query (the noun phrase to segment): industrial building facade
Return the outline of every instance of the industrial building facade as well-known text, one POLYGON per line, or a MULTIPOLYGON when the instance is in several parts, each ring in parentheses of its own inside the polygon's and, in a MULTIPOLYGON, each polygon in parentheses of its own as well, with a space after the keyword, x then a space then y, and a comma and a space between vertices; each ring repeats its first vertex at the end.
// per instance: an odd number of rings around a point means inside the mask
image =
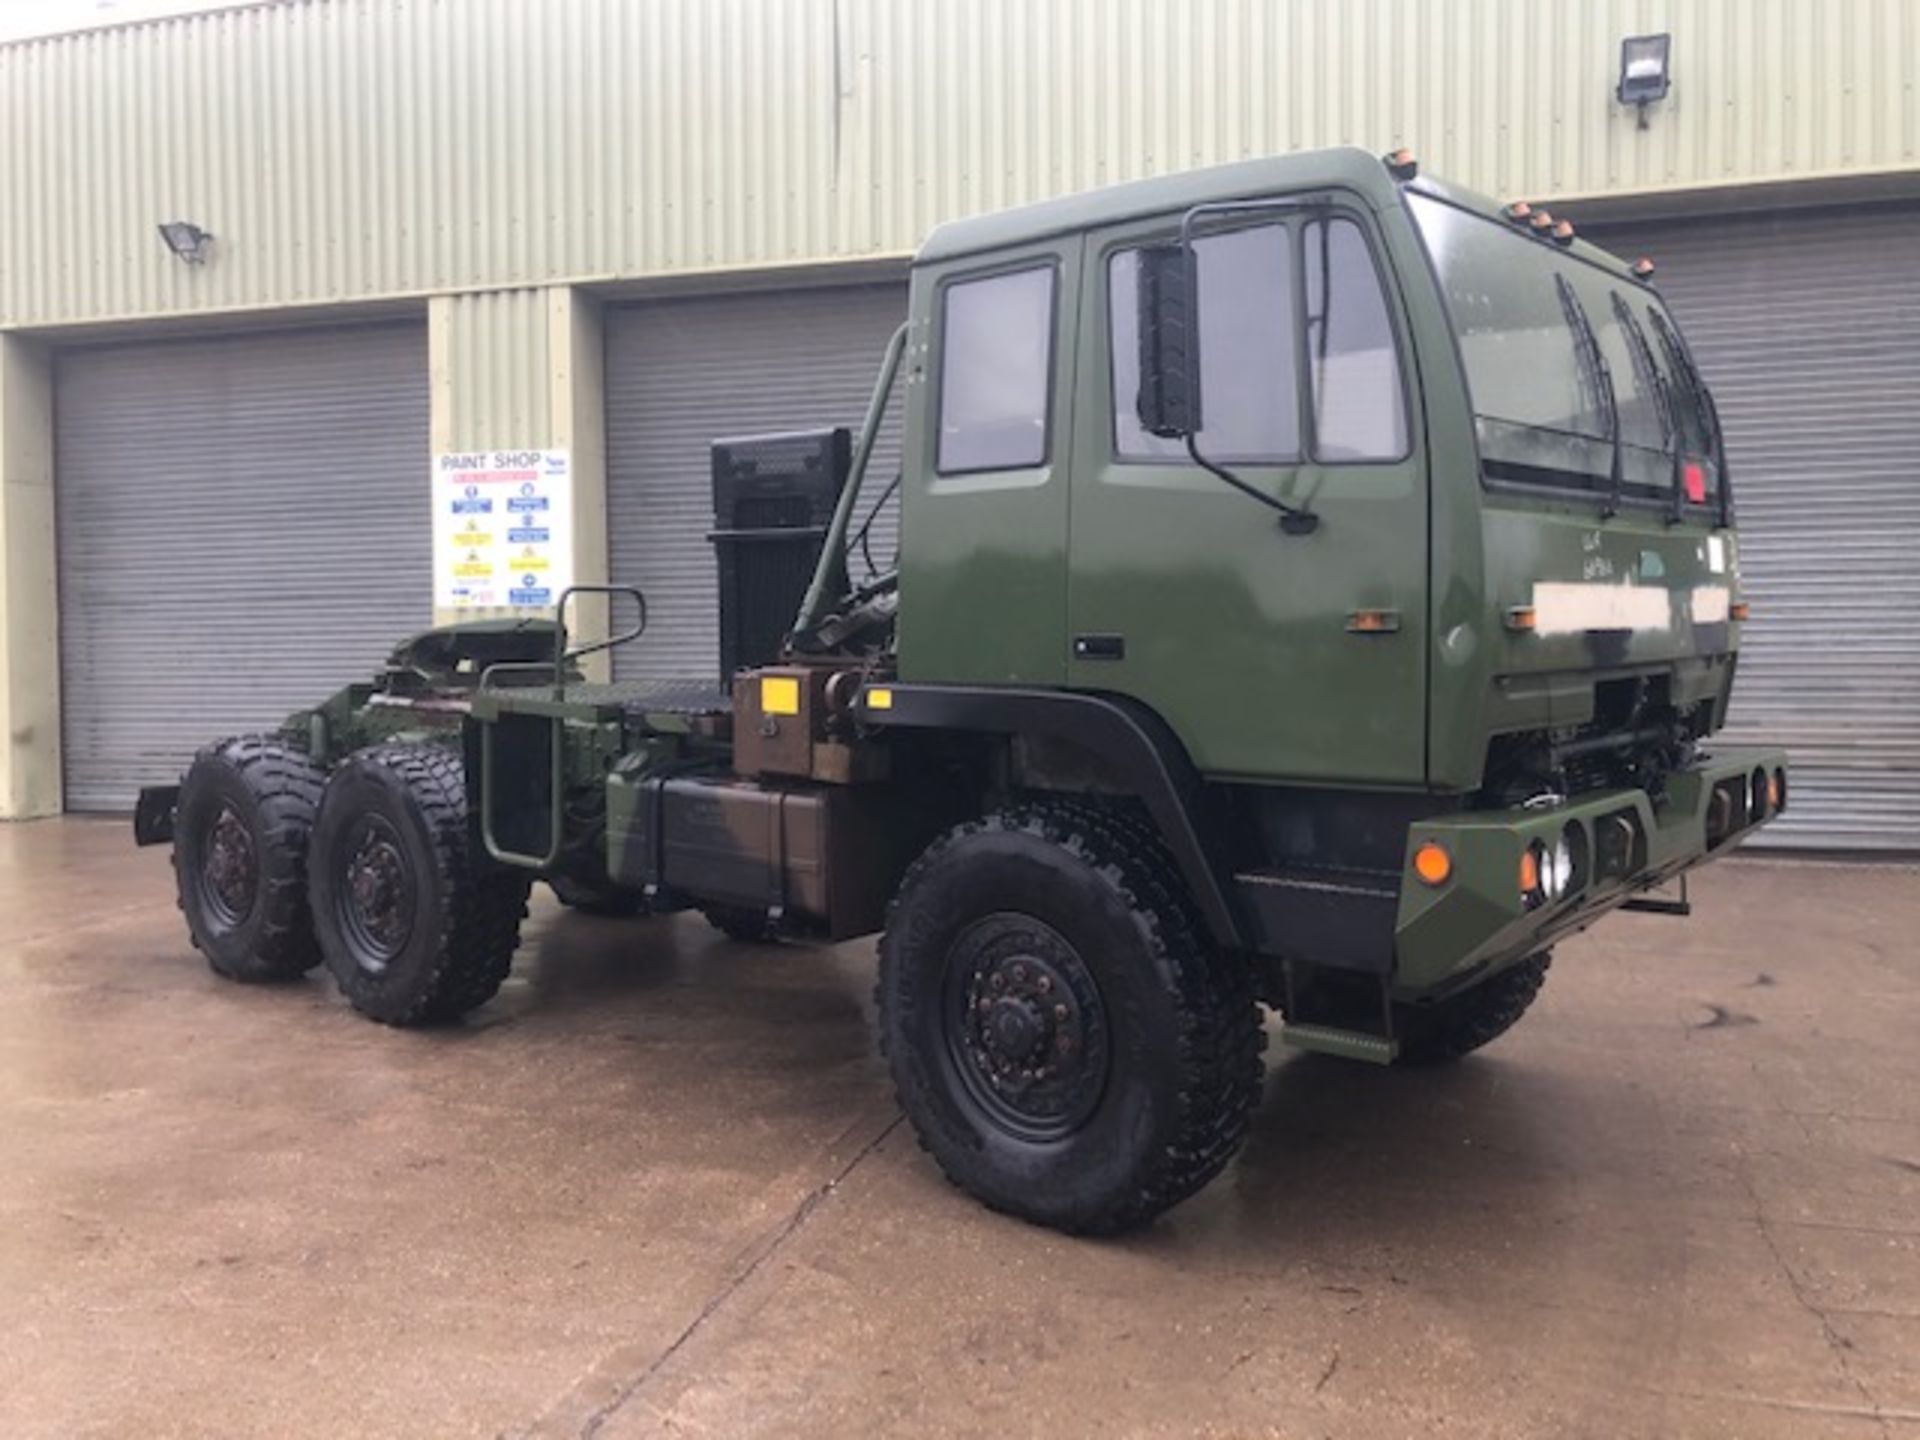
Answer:
POLYGON ((1733 728, 1794 749, 1799 787, 1775 842, 1852 851, 1908 848, 1920 799, 1920 7, 1909 0, 1185 0, 288 0, 0 47, 0 718, 0 815, 122 809, 213 735, 273 720, 377 663, 396 638, 439 617, 429 490, 436 457, 497 453, 565 465, 572 513, 559 571, 643 586, 654 624, 618 661, 634 673, 707 674, 716 662, 706 443, 715 436, 858 421, 884 343, 904 312, 906 257, 937 221, 1157 172, 1321 145, 1411 146, 1430 169, 1490 194, 1547 204, 1620 253, 1649 254, 1721 400, 1752 604, 1733 728), (1670 90, 1645 108, 1619 99, 1623 39, 1667 33, 1670 90))

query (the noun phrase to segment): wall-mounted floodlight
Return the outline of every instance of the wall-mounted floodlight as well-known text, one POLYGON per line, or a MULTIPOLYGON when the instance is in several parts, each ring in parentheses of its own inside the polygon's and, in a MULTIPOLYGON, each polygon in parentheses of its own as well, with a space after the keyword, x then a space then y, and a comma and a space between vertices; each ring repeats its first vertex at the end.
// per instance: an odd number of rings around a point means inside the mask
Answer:
POLYGON ((1671 84, 1671 34, 1654 35, 1629 37, 1622 41, 1617 96, 1621 104, 1637 107, 1639 129, 1648 128, 1647 105, 1666 98, 1671 84))
POLYGON ((163 240, 172 254, 183 262, 194 265, 205 264, 215 237, 192 222, 175 220, 160 223, 157 228, 163 240))

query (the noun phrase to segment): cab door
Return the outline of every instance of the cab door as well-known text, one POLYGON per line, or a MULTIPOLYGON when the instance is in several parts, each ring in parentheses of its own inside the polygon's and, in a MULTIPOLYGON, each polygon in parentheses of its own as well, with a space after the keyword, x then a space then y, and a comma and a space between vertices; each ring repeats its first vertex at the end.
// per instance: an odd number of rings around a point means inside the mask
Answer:
POLYGON ((1365 210, 1336 203, 1308 210, 1260 213, 1196 237, 1203 454, 1255 488, 1317 517, 1311 534, 1287 533, 1278 515, 1191 461, 1184 443, 1145 434, 1134 411, 1139 381, 1138 249, 1175 240, 1179 217, 1122 226, 1091 236, 1084 256, 1074 463, 1069 506, 1068 677, 1073 687, 1127 694, 1167 719, 1208 775, 1314 783, 1419 784, 1425 780, 1428 512, 1422 440, 1402 319, 1365 210))

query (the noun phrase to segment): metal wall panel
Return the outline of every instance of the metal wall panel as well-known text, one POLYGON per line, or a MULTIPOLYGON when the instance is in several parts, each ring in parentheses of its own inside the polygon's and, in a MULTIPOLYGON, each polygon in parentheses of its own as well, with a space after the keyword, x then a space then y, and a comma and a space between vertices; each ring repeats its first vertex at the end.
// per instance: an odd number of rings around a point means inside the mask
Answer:
POLYGON ((1908 0, 834 0, 316 0, 225 11, 0 47, 0 326, 46 324, 905 253, 939 220, 1190 165, 1340 143, 1414 146, 1437 171, 1492 193, 1546 199, 1920 168, 1920 5, 1908 0), (1675 88, 1643 132, 1612 99, 1621 37, 1661 29, 1674 33, 1675 88), (219 237, 211 264, 191 268, 166 255, 152 227, 174 217, 195 220, 219 237))
MULTIPOLYGON (((609 544, 613 582, 638 584, 647 596, 651 623, 644 638, 614 653, 618 678, 716 678, 718 666, 717 578, 712 543, 710 442, 723 437, 861 423, 887 340, 906 315, 906 287, 895 285, 712 297, 621 307, 606 314, 609 544)), ((874 455, 859 517, 899 467, 899 391, 874 455)), ((871 548, 876 563, 889 569, 895 546, 897 506, 891 504, 872 531, 871 548)), ((864 578, 862 562, 855 558, 855 579, 864 578)))
POLYGON ((436 450, 476 450, 494 447, 524 447, 544 444, 553 424, 552 291, 539 289, 487 290, 435 298, 432 319, 436 397, 434 445, 436 450))
POLYGON ((66 793, 68 809, 129 810, 138 786, 174 780, 198 747, 219 736, 275 724, 293 709, 321 700, 349 678, 370 675, 396 640, 430 622, 426 342, 421 326, 323 330, 74 351, 60 357, 56 380, 56 466, 66 793))
POLYGON ((1727 739, 1781 743, 1792 750, 1796 777, 1789 814, 1762 835, 1762 843, 1830 848, 1912 850, 1920 821, 1920 401, 1920 206, 1596 229, 1594 238, 1626 255, 1648 254, 1720 404, 1728 442, 1745 585, 1755 613, 1745 630, 1727 739))

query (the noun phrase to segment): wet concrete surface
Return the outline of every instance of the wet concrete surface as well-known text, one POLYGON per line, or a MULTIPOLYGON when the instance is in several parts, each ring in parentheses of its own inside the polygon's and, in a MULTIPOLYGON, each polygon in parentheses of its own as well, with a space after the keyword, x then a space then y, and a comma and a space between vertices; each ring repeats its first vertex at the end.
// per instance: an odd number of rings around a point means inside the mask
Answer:
POLYGON ((1920 1437, 1920 870, 1736 859, 1700 878, 1693 921, 1619 915, 1563 948, 1535 1013, 1491 1050, 1447 1072, 1383 1071, 1278 1052, 1247 1150, 1209 1190, 1145 1233, 1117 1242, 1077 1242, 985 1213, 942 1181, 897 1116, 871 1042, 871 945, 826 952, 732 945, 692 918, 618 922, 566 914, 541 895, 509 988, 460 1028, 406 1034, 361 1021, 323 981, 254 989, 215 979, 183 939, 164 851, 133 851, 121 823, 63 820, 0 829, 0 1436, 1186 1436, 1920 1437))

